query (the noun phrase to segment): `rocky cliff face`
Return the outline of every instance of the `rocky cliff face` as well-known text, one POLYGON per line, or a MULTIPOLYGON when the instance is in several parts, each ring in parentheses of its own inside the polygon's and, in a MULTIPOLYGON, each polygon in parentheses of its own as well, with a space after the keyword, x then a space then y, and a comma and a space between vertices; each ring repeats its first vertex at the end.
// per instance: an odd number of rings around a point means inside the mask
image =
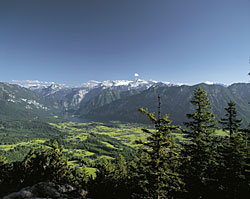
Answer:
POLYGON ((86 197, 87 192, 81 189, 76 189, 76 188, 72 186, 67 184, 63 185, 59 185, 52 182, 41 182, 39 183, 29 187, 24 188, 17 192, 13 193, 10 194, 2 198, 5 199, 49 199, 47 198, 54 199, 85 199, 86 197))

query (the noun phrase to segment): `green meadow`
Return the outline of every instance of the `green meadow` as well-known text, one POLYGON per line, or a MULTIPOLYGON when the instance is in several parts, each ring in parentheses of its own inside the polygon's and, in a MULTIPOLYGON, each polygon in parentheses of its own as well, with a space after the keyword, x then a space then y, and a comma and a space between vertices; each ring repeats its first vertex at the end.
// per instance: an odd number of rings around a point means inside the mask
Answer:
MULTIPOLYGON (((143 127, 154 131, 153 126, 147 125, 128 123, 126 124, 117 122, 105 123, 93 122, 87 123, 65 122, 60 123, 49 123, 49 127, 45 128, 50 131, 33 133, 32 130, 22 128, 20 134, 18 134, 18 139, 13 139, 18 131, 6 128, 1 128, 0 131, 8 132, 1 139, 0 150, 0 154, 5 155, 9 162, 17 161, 21 161, 30 150, 35 147, 49 147, 53 139, 56 139, 62 147, 70 165, 74 165, 78 167, 86 166, 87 169, 90 175, 94 175, 94 168, 92 167, 96 161, 99 161, 103 158, 112 159, 119 154, 130 157, 135 148, 139 146, 135 141, 140 139, 144 141, 146 136, 142 129, 143 127)), ((183 141, 183 135, 179 133, 174 133, 175 136, 178 141, 183 141)), ((216 134, 220 136, 225 136, 227 133, 222 130, 217 130, 216 134)))

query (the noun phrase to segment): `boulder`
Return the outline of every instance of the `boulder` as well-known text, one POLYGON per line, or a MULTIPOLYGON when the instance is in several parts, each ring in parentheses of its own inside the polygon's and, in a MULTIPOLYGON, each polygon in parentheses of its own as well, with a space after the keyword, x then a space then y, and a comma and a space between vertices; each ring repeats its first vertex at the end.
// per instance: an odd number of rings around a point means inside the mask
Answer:
POLYGON ((62 185, 56 184, 52 182, 41 182, 32 186, 26 187, 17 192, 9 194, 9 195, 3 197, 3 199, 85 199, 86 197, 87 192, 82 189, 78 189, 70 185, 66 184, 62 185))

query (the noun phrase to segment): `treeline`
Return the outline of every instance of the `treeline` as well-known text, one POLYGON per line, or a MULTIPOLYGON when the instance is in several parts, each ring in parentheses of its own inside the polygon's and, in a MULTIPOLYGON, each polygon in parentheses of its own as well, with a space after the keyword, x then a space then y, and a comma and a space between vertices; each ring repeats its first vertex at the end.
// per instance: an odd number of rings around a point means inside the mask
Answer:
POLYGON ((40 139, 49 139, 47 138, 54 139, 62 138, 66 137, 66 134, 53 127, 47 123, 39 121, 29 121, 21 120, 19 121, 0 121, 0 145, 3 145, 16 144, 20 142, 26 142, 31 140, 40 139))
POLYGON ((250 194, 250 132, 248 128, 241 129, 241 121, 237 117, 237 111, 234 103, 230 100, 225 110, 225 117, 218 121, 215 120, 215 115, 211 112, 210 102, 205 91, 201 87, 197 87, 191 102, 194 108, 193 113, 187 114, 188 121, 185 124, 185 129, 178 126, 172 125, 168 115, 161 115, 161 109, 160 96, 159 99, 158 112, 157 116, 141 108, 140 111, 150 119, 155 126, 155 130, 142 129, 147 136, 145 141, 138 140, 139 147, 130 159, 125 159, 121 154, 114 160, 104 159, 95 165, 97 169, 95 178, 87 177, 87 173, 85 169, 79 170, 74 169, 67 164, 67 160, 63 158, 62 148, 59 148, 57 142, 53 142, 51 150, 45 149, 41 150, 37 149, 30 152, 24 161, 8 164, 4 160, 0 161, 0 184, 1 190, 7 190, 14 187, 19 188, 40 181, 48 180, 59 183, 71 183, 87 190, 89 198, 96 199, 106 198, 113 199, 128 199, 132 198, 155 199, 196 199, 204 198, 241 199, 250 194), (182 133, 185 139, 177 144, 175 137, 172 135, 177 132, 182 133), (220 136, 215 133, 218 128, 219 123, 228 136, 220 136))

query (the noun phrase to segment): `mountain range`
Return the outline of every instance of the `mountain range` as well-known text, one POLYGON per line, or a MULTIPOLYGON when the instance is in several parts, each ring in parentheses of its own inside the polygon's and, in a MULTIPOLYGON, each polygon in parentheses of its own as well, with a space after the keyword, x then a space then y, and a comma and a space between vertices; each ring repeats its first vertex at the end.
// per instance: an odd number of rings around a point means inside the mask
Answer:
POLYGON ((248 103, 250 100, 250 83, 236 83, 228 86, 217 84, 209 84, 203 83, 195 85, 172 84, 167 82, 148 81, 137 79, 133 81, 121 80, 99 82, 95 81, 91 81, 78 87, 69 87, 62 85, 54 84, 42 86, 40 85, 24 87, 17 85, 5 83, 0 83, 0 119, 16 119, 35 119, 50 118, 54 116, 58 116, 62 117, 66 115, 78 117, 84 119, 98 121, 107 121, 116 120, 124 122, 131 122, 146 123, 147 119, 138 112, 139 107, 147 108, 152 112, 156 112, 157 104, 157 96, 161 95, 162 113, 170 113, 170 119, 176 124, 182 124, 186 120, 186 114, 192 112, 194 109, 190 103, 192 98, 194 89, 199 85, 206 90, 210 99, 212 107, 212 111, 216 114, 217 118, 222 118, 225 114, 224 108, 230 99, 235 102, 239 113, 239 118, 242 118, 246 125, 250 120, 250 108, 248 103))

